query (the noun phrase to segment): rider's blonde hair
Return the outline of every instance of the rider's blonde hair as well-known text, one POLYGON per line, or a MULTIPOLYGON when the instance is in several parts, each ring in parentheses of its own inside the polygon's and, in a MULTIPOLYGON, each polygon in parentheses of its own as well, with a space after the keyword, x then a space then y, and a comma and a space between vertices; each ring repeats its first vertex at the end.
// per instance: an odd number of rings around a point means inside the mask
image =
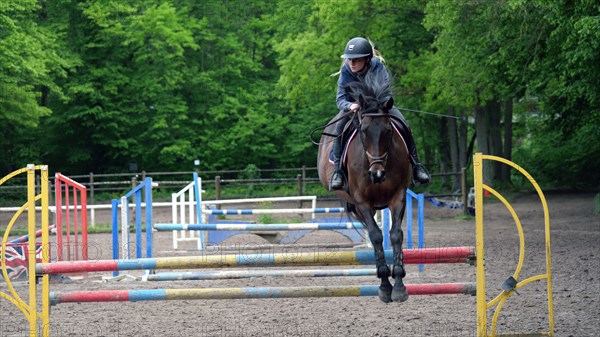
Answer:
MULTIPOLYGON (((375 49, 374 43, 369 39, 367 37, 367 39, 370 44, 372 49, 373 55, 375 57, 381 62, 385 64, 385 60, 382 55, 382 54, 379 50, 375 49)), ((347 60, 345 57, 342 61, 340 68, 337 72, 331 74, 330 76, 336 76, 340 74, 343 67, 347 60)))

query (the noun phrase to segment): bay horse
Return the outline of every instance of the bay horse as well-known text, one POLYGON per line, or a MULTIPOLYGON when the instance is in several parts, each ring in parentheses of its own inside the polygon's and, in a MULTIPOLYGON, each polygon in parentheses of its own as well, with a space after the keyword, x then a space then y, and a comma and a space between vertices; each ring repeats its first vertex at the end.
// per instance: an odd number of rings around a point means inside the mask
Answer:
MULTIPOLYGON (((350 83, 347 87, 350 94, 360 106, 359 110, 352 115, 351 122, 355 126, 357 137, 351 139, 346 151, 347 189, 333 191, 337 196, 345 202, 346 209, 365 225, 374 249, 377 277, 381 279, 379 290, 379 299, 385 303, 406 301, 409 295, 403 283, 405 272, 402 253, 403 233, 401 226, 406 204, 406 191, 410 182, 412 169, 409 160, 409 153, 397 126, 392 122, 399 117, 389 114, 393 107, 393 100, 391 94, 391 81, 389 76, 375 75, 368 73, 364 80, 350 83), (392 223, 390 231, 390 238, 393 249, 393 268, 391 272, 386 262, 383 246, 383 235, 374 218, 375 211, 390 207, 392 223), (394 278, 394 286, 389 281, 390 275, 394 278)), ((327 189, 335 166, 329 159, 335 127, 335 117, 323 131, 319 145, 317 166, 321 183, 327 189)))

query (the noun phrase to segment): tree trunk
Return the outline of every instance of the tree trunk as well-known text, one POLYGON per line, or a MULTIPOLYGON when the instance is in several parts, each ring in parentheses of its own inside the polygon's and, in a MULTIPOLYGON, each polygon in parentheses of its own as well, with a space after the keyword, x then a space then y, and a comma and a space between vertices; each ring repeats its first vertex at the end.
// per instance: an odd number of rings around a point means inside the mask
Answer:
MULTIPOLYGON (((477 152, 480 152, 484 154, 491 154, 490 144, 489 140, 490 136, 489 129, 490 125, 489 116, 490 115, 487 111, 486 107, 480 106, 479 105, 475 107, 474 112, 476 130, 477 138, 477 152)), ((492 165, 489 165, 489 161, 485 161, 483 168, 483 179, 484 183, 488 183, 492 181, 493 173, 492 169, 492 165)))
POLYGON ((474 153, 469 153, 468 148, 468 123, 467 112, 464 108, 461 112, 461 118, 459 128, 459 135, 458 133, 459 141, 459 162, 460 168, 467 167, 469 159, 474 153))
MULTIPOLYGON (((512 99, 504 101, 504 148, 503 157, 508 160, 512 160, 512 125, 513 107, 513 103, 512 99)), ((507 184, 511 184, 510 174, 511 168, 507 165, 503 165, 501 171, 501 181, 507 184)))
MULTIPOLYGON (((452 172, 460 172, 461 168, 461 165, 459 161, 459 148, 457 130, 457 123, 455 118, 447 118, 448 134, 449 138, 450 156, 452 172)), ((461 186, 461 176, 452 175, 452 192, 460 190, 461 186)), ((454 109, 449 108, 448 113, 450 115, 454 115, 454 109)))
MULTIPOLYGON (((501 157, 503 154, 502 138, 501 115, 500 103, 496 100, 492 100, 487 103, 487 110, 489 125, 488 131, 489 133, 489 144, 490 154, 501 157)), ((501 174, 503 163, 493 161, 493 177, 494 181, 501 181, 501 174)))
POLYGON ((49 88, 46 86, 42 86, 41 89, 40 105, 45 107, 49 105, 48 104, 49 88))
MULTIPOLYGON (((449 155, 451 150, 449 140, 448 128, 447 123, 448 118, 439 118, 440 136, 440 173, 444 174, 448 172, 450 167, 451 159, 449 155)), ((446 188, 450 187, 450 182, 447 175, 442 175, 442 188, 446 188)))
POLYGON ((422 163, 426 166, 431 166, 434 162, 433 158, 435 152, 427 140, 427 130, 431 130, 434 124, 428 125, 429 123, 421 118, 418 118, 418 125, 419 129, 417 138, 415 134, 413 128, 413 136, 415 136, 415 143, 417 150, 423 156, 420 156, 421 163, 422 163))

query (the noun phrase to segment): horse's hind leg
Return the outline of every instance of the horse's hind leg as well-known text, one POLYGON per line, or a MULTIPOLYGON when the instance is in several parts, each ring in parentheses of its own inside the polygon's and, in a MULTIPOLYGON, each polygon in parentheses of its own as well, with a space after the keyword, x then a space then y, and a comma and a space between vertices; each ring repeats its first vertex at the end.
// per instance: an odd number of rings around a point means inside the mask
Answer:
POLYGON ((404 201, 397 207, 391 208, 392 212, 392 226, 390 230, 390 238, 393 248, 393 264, 392 277, 395 279, 391 296, 392 301, 397 302, 402 302, 408 300, 408 293, 406 288, 403 283, 403 279, 406 274, 403 262, 402 244, 403 242, 403 233, 401 225, 405 210, 405 202, 404 201))
POLYGON ((391 273, 385 259, 385 255, 383 247, 383 237, 381 229, 377 225, 373 217, 373 214, 371 210, 357 207, 357 212, 365 224, 374 249, 376 264, 376 276, 381 279, 381 284, 379 288, 379 297, 381 301, 388 303, 392 301, 392 285, 389 280, 391 273))

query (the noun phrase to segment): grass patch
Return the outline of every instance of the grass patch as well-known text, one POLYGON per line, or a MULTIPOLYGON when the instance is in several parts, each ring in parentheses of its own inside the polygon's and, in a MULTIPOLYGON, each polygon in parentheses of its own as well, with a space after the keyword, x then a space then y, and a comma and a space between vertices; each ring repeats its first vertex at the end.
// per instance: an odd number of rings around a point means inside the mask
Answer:
MULTIPOLYGON (((91 234, 101 234, 112 233, 112 225, 108 224, 97 224, 93 227, 88 227, 88 233, 91 234)), ((135 227, 131 226, 129 230, 130 233, 135 233, 135 227)), ((145 232, 146 227, 145 223, 141 225, 142 229, 142 232, 145 232)), ((120 223, 119 225, 119 231, 120 229, 120 223)))
POLYGON ((97 234, 112 233, 112 226, 108 224, 97 224, 93 227, 89 226, 88 229, 88 233, 91 234, 97 234))
MULTIPOLYGON (((29 234, 27 229, 13 229, 10 231, 10 235, 21 236, 29 234)), ((4 235, 6 231, 5 229, 0 229, 0 236, 4 236, 4 235)))
POLYGON ((271 224, 275 223, 275 220, 271 214, 260 214, 257 219, 257 223, 264 224, 271 224))
POLYGON ((463 213, 460 214, 454 217, 455 220, 462 221, 473 221, 475 220, 475 216, 467 215, 463 213))

